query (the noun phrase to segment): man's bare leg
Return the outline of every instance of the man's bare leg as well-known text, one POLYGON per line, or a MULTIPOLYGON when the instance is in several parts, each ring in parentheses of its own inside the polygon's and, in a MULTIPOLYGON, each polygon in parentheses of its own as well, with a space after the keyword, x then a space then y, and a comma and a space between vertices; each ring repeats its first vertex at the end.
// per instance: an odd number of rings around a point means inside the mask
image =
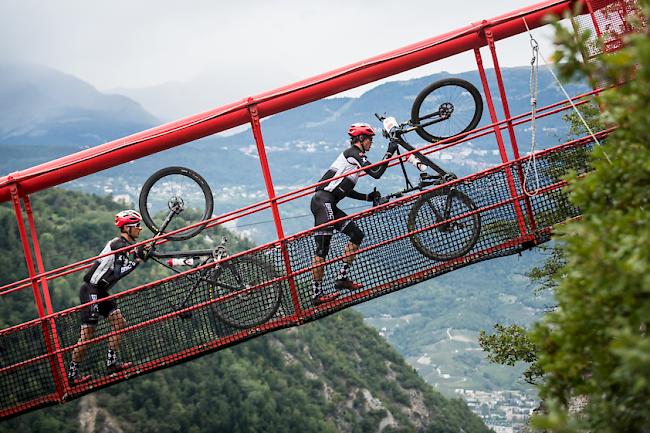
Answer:
MULTIPOLYGON (((121 311, 119 309, 115 309, 108 317, 109 321, 111 327, 113 331, 120 331, 126 327, 126 322, 122 315, 121 311)), ((117 334, 114 334, 109 337, 108 348, 116 353, 119 349, 119 347, 122 335, 121 333, 117 334)))
POLYGON ((348 272, 354 261, 356 256, 356 252, 359 250, 359 245, 349 241, 346 246, 344 251, 343 266, 340 270, 336 281, 334 286, 338 289, 354 290, 363 286, 352 281, 348 277, 348 272))
POLYGON ((81 326, 80 339, 79 338, 77 345, 73 350, 72 357, 72 361, 69 368, 68 378, 72 385, 77 385, 91 379, 90 375, 79 376, 78 372, 80 364, 84 358, 87 348, 87 344, 82 344, 92 339, 94 335, 94 327, 90 326, 81 326))
POLYGON ((84 358, 87 349, 87 345, 80 345, 93 338, 95 328, 90 326, 82 326, 80 336, 77 345, 73 350, 72 357, 72 361, 78 364, 81 363, 84 358))
POLYGON ((313 265, 312 271, 312 275, 313 281, 318 283, 319 285, 322 284, 324 273, 324 267, 323 263, 325 262, 325 258, 319 256, 315 256, 313 260, 312 267, 313 265))
POLYGON ((356 256, 356 253, 359 248, 359 245, 355 244, 351 241, 349 241, 346 246, 344 252, 344 256, 348 256, 343 259, 344 263, 346 263, 350 266, 352 265, 356 256))
MULTIPOLYGON (((109 348, 107 358, 107 366, 110 372, 117 372, 128 368, 132 366, 132 362, 119 362, 117 358, 117 352, 119 349, 122 334, 118 333, 110 336, 108 346, 109 348)), ((109 322, 113 331, 120 331, 126 327, 126 322, 120 310, 116 309, 108 315, 109 322)))

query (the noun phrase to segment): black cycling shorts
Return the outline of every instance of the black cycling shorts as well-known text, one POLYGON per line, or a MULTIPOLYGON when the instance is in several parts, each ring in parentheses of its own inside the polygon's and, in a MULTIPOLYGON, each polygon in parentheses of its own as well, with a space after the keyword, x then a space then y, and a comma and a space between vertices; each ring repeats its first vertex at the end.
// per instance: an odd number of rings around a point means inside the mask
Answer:
MULTIPOLYGON (((316 226, 345 217, 347 214, 338 208, 333 194, 327 191, 319 190, 313 195, 311 202, 311 211, 314 216, 314 225, 316 226)), ((322 228, 315 233, 317 235, 333 235, 334 228, 335 229, 342 232, 348 224, 353 224, 355 223, 349 220, 344 220, 323 228, 322 228)))
MULTIPOLYGON (((108 301, 100 302, 87 307, 81 310, 81 324, 88 326, 96 326, 100 315, 106 318, 114 311, 118 308, 116 303, 113 299, 108 301)), ((109 296, 108 292, 104 289, 100 289, 96 286, 85 282, 81 287, 80 292, 80 300, 82 304, 98 299, 102 299, 109 296)))

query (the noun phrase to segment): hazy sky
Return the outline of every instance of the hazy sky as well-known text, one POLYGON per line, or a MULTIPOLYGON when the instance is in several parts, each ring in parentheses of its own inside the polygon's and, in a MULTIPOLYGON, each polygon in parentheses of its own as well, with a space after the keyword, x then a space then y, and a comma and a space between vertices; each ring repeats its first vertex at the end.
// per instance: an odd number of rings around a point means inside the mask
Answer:
MULTIPOLYGON (((217 1, 123 0, 99 1, 77 0, 0 0, 0 59, 44 64, 84 79, 102 91, 122 87, 145 87, 171 81, 185 81, 203 74, 210 74, 225 86, 241 88, 242 97, 249 95, 247 81, 258 81, 266 87, 251 86, 257 91, 284 85, 482 20, 500 15, 537 2, 516 0, 442 2, 429 0, 404 0, 400 2, 336 0, 319 1, 293 0, 275 1, 269 0, 217 1)), ((526 34, 501 49, 501 63, 505 66, 528 64, 531 55, 527 38, 526 34)), ((469 53, 405 74, 402 78, 445 70, 456 71, 475 69, 473 55, 469 53)), ((550 41, 539 39, 551 51, 550 41)))

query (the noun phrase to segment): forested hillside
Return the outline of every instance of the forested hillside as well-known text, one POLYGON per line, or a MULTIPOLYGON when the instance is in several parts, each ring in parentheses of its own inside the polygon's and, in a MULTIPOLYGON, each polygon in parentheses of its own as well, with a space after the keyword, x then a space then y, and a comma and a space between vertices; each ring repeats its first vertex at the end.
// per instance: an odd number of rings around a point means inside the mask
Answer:
MULTIPOLYGON (((308 325, 271 334, 172 368, 133 379, 66 404, 23 415, 0 424, 0 432, 63 432, 86 431, 163 432, 182 431, 277 432, 371 432, 376 431, 485 432, 489 431, 461 400, 447 400, 427 385, 375 331, 364 325, 360 314, 347 311, 308 325)), ((108 198, 55 189, 35 194, 33 200, 41 244, 47 269, 95 255, 116 232, 112 222, 114 213, 123 207, 108 198)), ((6 203, 0 207, 0 265, 3 269, 0 285, 25 277, 25 267, 12 209, 6 203)), ((35 316, 31 292, 26 289, 21 295, 0 297, 0 321, 4 327, 35 316)), ((78 281, 72 278, 51 286, 56 309, 76 304, 78 281)), ((148 263, 125 282, 129 287, 158 275, 158 267, 148 263)), ((247 246, 247 241, 234 241, 234 249, 247 246)))

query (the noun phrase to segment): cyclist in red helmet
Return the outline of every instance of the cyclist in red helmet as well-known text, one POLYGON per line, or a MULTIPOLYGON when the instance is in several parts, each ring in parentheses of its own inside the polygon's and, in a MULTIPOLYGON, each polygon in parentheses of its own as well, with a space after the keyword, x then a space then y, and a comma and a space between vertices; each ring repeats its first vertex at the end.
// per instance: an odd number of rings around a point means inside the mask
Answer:
MULTIPOLYGON (((354 221, 346 220, 320 229, 315 234, 316 249, 313 264, 314 268, 312 272, 313 282, 313 302, 317 305, 337 298, 343 289, 352 290, 357 289, 362 286, 349 278, 348 273, 364 235, 354 221), (324 263, 329 250, 330 242, 335 229, 345 234, 350 238, 345 249, 345 254, 350 256, 343 259, 343 263, 335 282, 333 290, 324 290, 323 285, 324 263)), ((349 197, 358 200, 372 201, 382 195, 376 190, 367 194, 360 193, 354 190, 359 177, 359 172, 319 185, 311 201, 311 210, 314 216, 316 226, 345 217, 346 213, 337 207, 338 202, 344 198, 349 197)), ((350 137, 350 146, 341 153, 321 178, 320 182, 340 176, 371 164, 365 154, 371 149, 375 131, 368 123, 354 123, 347 129, 350 137)), ((388 162, 378 166, 364 171, 374 178, 379 179, 386 170, 388 162)), ((383 159, 389 159, 397 149, 397 143, 391 141, 383 159)))
MULTIPOLYGON (((138 264, 146 260, 147 255, 145 249, 140 248, 137 252, 131 252, 125 251, 103 257, 95 261, 91 267, 84 276, 84 281, 80 290, 80 300, 82 304, 96 300, 105 298, 109 296, 108 291, 122 278, 134 270, 138 264)), ((114 299, 93 304, 81 310, 81 330, 79 344, 93 338, 100 316, 107 318, 113 331, 121 330, 126 326, 126 322, 114 299)), ((141 224, 142 218, 140 214, 134 210, 124 210, 115 215, 115 224, 120 230, 120 236, 113 239, 106 244, 100 255, 126 247, 135 243, 142 230, 141 224)), ((117 354, 120 343, 121 335, 117 334, 109 337, 106 366, 109 373, 114 373, 132 367, 132 362, 119 362, 117 354)), ((72 359, 68 373, 68 380, 71 385, 76 385, 90 380, 92 376, 79 374, 79 366, 85 355, 87 345, 79 345, 73 350, 72 359)))

